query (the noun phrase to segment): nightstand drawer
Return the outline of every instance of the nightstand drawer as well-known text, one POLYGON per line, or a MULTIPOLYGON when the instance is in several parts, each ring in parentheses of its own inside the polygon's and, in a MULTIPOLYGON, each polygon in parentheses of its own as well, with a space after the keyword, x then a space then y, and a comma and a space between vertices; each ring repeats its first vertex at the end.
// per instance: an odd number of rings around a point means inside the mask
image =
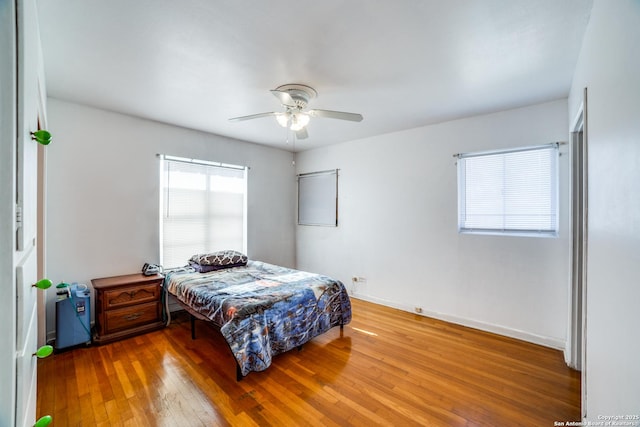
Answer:
POLYGON ((119 309, 111 310, 105 313, 105 333, 110 333, 132 328, 154 322, 159 320, 160 312, 160 307, 158 302, 150 302, 152 303, 147 303, 119 309))
POLYGON ((114 289, 103 292, 104 310, 110 310, 116 308, 123 307, 135 304, 139 304, 147 302, 158 301, 159 297, 160 288, 158 284, 152 284, 148 285, 139 285, 122 289, 114 289))

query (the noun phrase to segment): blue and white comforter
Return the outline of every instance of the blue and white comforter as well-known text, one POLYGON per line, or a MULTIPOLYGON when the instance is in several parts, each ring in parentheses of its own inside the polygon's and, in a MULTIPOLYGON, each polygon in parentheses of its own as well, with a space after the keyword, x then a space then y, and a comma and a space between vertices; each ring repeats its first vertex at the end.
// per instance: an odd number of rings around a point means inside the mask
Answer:
POLYGON ((301 345, 335 326, 349 323, 351 319, 351 305, 346 289, 341 282, 322 275, 300 271, 256 261, 249 261, 246 266, 237 267, 206 273, 196 272, 192 269, 166 274, 165 283, 167 290, 179 300, 220 327, 221 332, 236 359, 243 376, 252 371, 262 371, 269 367, 274 356, 301 345))

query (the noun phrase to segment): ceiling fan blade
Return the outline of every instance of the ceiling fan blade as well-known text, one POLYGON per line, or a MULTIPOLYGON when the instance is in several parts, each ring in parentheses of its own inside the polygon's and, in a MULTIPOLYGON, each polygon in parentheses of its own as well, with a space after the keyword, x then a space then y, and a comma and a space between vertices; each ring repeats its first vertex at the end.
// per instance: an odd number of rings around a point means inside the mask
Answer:
POLYGON ((308 138, 308 134, 306 127, 296 132, 296 138, 299 140, 306 139, 308 138))
POLYGON ((322 110, 314 109, 306 111, 306 113, 313 117, 321 117, 337 119, 359 122, 363 120, 362 114, 337 111, 327 110, 322 110))
POLYGON ((274 116, 281 113, 273 112, 264 112, 266 113, 261 113, 245 116, 230 118, 229 121, 241 121, 254 119, 263 117, 274 116))
POLYGON ((279 99, 281 104, 290 107, 296 107, 297 105, 295 101, 288 92, 276 90, 271 90, 271 93, 279 99))

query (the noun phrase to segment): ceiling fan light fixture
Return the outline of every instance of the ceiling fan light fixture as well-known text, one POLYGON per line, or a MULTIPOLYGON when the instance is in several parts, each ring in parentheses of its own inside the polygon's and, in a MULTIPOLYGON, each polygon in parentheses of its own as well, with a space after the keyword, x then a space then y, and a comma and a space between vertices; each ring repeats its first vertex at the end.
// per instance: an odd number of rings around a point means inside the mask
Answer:
POLYGON ((307 139, 308 135, 306 127, 310 121, 310 117, 320 117, 360 122, 363 118, 361 114, 338 111, 314 109, 306 110, 307 105, 310 100, 316 98, 317 94, 316 90, 309 86, 302 84, 288 84, 279 86, 275 89, 270 91, 280 102, 285 111, 278 112, 267 112, 231 118, 228 120, 236 122, 271 116, 275 116, 278 124, 282 127, 289 129, 294 132, 298 139, 307 139))
POLYGON ((290 119, 290 115, 291 114, 287 113, 276 114, 276 119, 279 125, 285 128, 289 126, 290 119))
POLYGON ((302 113, 295 113, 294 115, 293 113, 290 129, 297 132, 304 128, 309 122, 310 120, 310 116, 306 114, 302 113))

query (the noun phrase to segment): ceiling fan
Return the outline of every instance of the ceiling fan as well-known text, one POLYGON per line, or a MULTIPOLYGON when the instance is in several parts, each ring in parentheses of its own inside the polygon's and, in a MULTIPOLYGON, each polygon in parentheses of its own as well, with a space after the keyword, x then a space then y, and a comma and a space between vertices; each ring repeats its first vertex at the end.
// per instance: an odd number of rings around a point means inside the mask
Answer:
POLYGON ((275 116, 279 124, 294 131, 297 139, 305 139, 309 136, 306 127, 311 117, 321 117, 344 120, 359 122, 363 120, 362 114, 337 111, 316 109, 305 110, 309 101, 317 96, 317 91, 310 86, 299 84, 285 84, 270 91, 277 98, 285 109, 281 112, 268 112, 232 118, 228 119, 231 121, 241 121, 270 116, 275 116))

